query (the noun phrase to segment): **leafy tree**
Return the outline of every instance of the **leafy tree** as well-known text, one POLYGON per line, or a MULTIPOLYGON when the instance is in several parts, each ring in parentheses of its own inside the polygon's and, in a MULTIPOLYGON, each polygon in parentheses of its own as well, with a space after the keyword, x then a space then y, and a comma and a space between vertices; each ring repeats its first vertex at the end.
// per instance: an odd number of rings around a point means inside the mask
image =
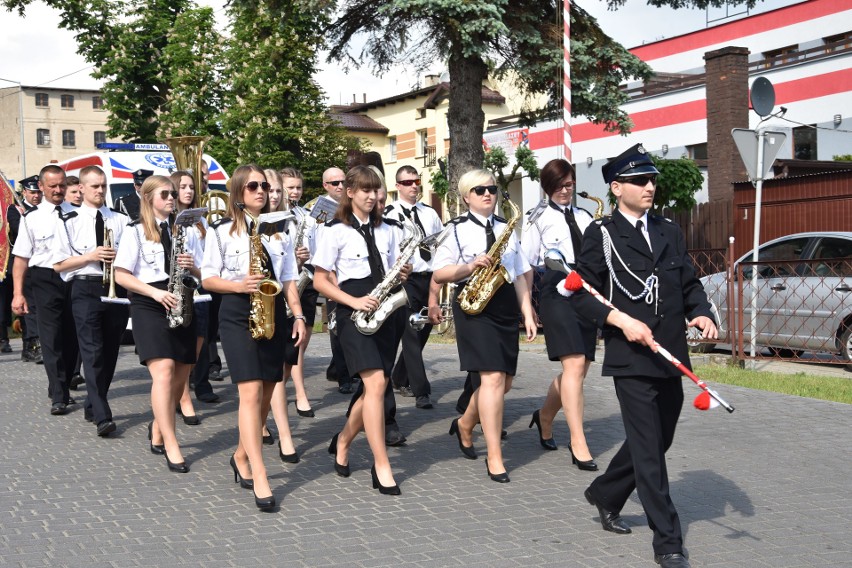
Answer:
POLYGON ((525 144, 517 148, 515 152, 515 163, 508 175, 504 173, 505 168, 509 167, 510 163, 509 158, 503 148, 499 146, 491 147, 485 154, 484 163, 484 167, 493 173, 498 184, 504 191, 508 190, 509 185, 517 178, 518 172, 521 168, 525 171, 530 179, 534 181, 538 181, 540 171, 537 165, 534 153, 525 144))
MULTIPOLYGON (((688 211, 694 208, 696 204, 695 194, 700 190, 705 179, 694 161, 688 158, 683 158, 672 160, 660 158, 652 155, 651 158, 659 172, 654 200, 653 210, 659 212, 665 209, 673 212, 688 211)), ((608 189, 608 199, 611 206, 615 206, 616 200, 612 193, 608 189)))

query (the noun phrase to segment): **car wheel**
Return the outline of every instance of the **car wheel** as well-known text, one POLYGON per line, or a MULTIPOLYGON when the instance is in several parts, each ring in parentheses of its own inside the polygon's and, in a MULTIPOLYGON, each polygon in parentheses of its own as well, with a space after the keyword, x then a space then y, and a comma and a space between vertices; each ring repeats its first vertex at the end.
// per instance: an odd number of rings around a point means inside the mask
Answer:
POLYGON ((846 325, 840 336, 840 351, 841 355, 847 362, 846 370, 852 371, 852 327, 846 325))

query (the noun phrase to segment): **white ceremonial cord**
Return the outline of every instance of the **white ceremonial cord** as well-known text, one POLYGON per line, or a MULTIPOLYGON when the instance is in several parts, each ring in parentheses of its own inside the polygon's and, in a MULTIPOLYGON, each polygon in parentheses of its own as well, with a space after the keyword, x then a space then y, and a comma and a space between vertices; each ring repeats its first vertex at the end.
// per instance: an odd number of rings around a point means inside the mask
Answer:
POLYGON ((658 289, 658 277, 652 274, 644 281, 628 268, 613 245, 611 238, 606 228, 601 226, 603 245, 603 252, 610 275, 611 281, 628 297, 634 301, 640 300, 644 298, 645 302, 650 305, 655 302, 655 295, 654 291, 658 289), (639 282, 643 284, 643 291, 636 295, 630 293, 618 279, 615 274, 612 262, 612 253, 613 251, 621 264, 630 275, 639 282))

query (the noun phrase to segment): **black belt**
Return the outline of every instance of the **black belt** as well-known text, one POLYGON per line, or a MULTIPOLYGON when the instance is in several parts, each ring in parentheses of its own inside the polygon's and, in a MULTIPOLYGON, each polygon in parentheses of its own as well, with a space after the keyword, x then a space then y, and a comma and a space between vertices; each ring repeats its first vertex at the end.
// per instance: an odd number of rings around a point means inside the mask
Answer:
POLYGON ((78 275, 73 277, 72 276, 72 280, 77 280, 97 282, 103 284, 103 275, 78 275))
POLYGON ((29 266, 29 270, 42 270, 46 271, 55 272, 53 268, 51 267, 29 266))
POLYGON ((431 277, 432 273, 431 271, 423 271, 421 272, 412 272, 409 276, 416 277, 431 277))

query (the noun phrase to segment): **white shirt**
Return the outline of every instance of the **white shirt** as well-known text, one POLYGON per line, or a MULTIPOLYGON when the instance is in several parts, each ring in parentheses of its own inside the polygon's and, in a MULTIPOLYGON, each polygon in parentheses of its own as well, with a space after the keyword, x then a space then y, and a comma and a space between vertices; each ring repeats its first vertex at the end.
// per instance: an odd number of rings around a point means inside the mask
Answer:
MULTIPOLYGON (((565 219, 564 214, 565 207, 555 204, 558 210, 548 205, 533 225, 529 225, 528 215, 524 219, 524 230, 521 236, 521 244, 522 250, 530 265, 538 267, 543 266, 543 256, 547 250, 555 248, 559 250, 569 264, 575 264, 574 250, 569 226, 565 219)), ((581 233, 584 233, 586 229, 594 220, 591 214, 581 208, 573 207, 574 216, 581 233)))
MULTIPOLYGON (((472 212, 450 221, 454 225, 453 229, 437 250, 432 262, 432 266, 435 271, 450 265, 466 264, 471 262, 476 256, 487 252, 487 240, 484 227, 487 221, 491 221, 495 239, 499 240, 507 225, 504 221, 499 220, 492 215, 487 219, 472 212), (467 215, 473 215, 481 222, 483 227, 469 219, 467 215)), ((501 263, 509 275, 509 282, 513 282, 517 277, 532 269, 521 251, 519 242, 513 233, 509 238, 507 245, 501 258, 501 263)))
MULTIPOLYGON (((353 227, 340 222, 325 226, 318 233, 317 251, 312 260, 313 265, 328 271, 336 271, 338 283, 342 283, 347 280, 365 278, 371 275, 367 245, 362 235, 353 227)), ((382 222, 378 227, 372 227, 374 237, 385 271, 393 265, 399 253, 399 235, 395 228, 382 222)))
MULTIPOLYGON (((126 269, 141 281, 148 284, 167 280, 171 277, 165 270, 165 253, 162 243, 148 240, 145 236, 144 228, 141 223, 132 223, 126 227, 124 237, 119 245, 115 262, 116 267, 126 269)), ((199 265, 203 255, 203 251, 197 230, 194 226, 187 228, 185 233, 186 237, 184 246, 185 252, 192 254, 195 264, 199 265)), ((158 220, 157 225, 163 222, 158 220)))
MULTIPOLYGON (((97 212, 103 215, 105 229, 111 229, 113 234, 113 249, 119 247, 124 229, 128 220, 128 216, 114 211, 105 206, 94 208, 84 203, 67 215, 64 225, 60 222, 59 231, 58 246, 53 257, 52 263, 56 264, 73 256, 82 256, 97 248, 97 240, 95 227, 97 212)), ((103 276, 103 271, 101 261, 91 261, 76 269, 59 272, 61 277, 66 282, 77 276, 103 276)))
MULTIPOLYGON (((59 236, 64 233, 59 216, 55 209, 57 206, 47 201, 43 201, 37 208, 22 216, 17 239, 12 252, 15 256, 29 259, 28 267, 52 268, 54 252, 58 246, 59 236)), ((78 208, 64 202, 59 205, 62 212, 66 214, 78 208)))
MULTIPOLYGON (((211 225, 207 232, 201 266, 202 280, 210 277, 217 276, 229 281, 240 281, 248 274, 250 250, 248 233, 240 234, 229 234, 233 223, 229 220, 219 224, 211 225)), ((269 256, 274 272, 269 278, 277 278, 281 283, 297 279, 298 275, 296 261, 292 242, 287 234, 280 232, 272 236, 261 234, 261 241, 269 256)), ((246 222, 247 227, 249 222, 247 217, 246 222)))
MULTIPOLYGON (((434 209, 419 202, 412 205, 400 200, 387 206, 384 213, 384 216, 404 223, 409 217, 414 224, 414 218, 412 210, 416 209, 418 218, 423 226, 424 233, 424 237, 428 237, 443 230, 443 224, 434 209)), ((431 261, 424 261, 419 251, 415 252, 410 261, 413 267, 413 272, 429 272, 432 270, 431 265, 431 261)))
POLYGON ((653 250, 651 246, 650 236, 648 230, 648 216, 647 211, 640 217, 635 217, 618 209, 617 211, 635 228, 640 220, 643 224, 641 232, 646 241, 650 250, 653 250))

